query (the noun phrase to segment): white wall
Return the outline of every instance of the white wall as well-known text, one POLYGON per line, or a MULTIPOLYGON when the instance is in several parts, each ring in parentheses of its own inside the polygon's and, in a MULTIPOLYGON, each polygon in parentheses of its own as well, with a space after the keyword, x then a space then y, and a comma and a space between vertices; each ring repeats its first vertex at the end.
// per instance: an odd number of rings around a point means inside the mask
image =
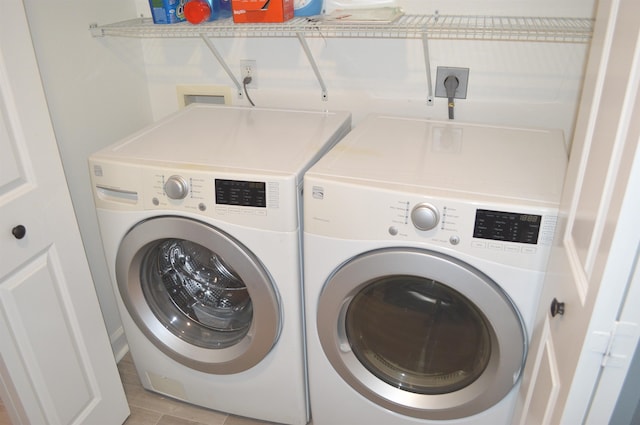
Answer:
MULTIPOLYGON (((258 106, 322 109, 345 109, 353 112, 355 125, 368 112, 392 113, 441 119, 447 119, 446 99, 436 98, 434 106, 426 106, 427 80, 421 40, 369 39, 334 39, 309 38, 308 42, 328 88, 329 100, 323 103, 319 86, 297 39, 213 39, 214 43, 238 79, 241 59, 255 59, 257 63, 259 88, 249 93, 258 106)), ((429 45, 432 76, 435 80, 437 65, 471 68, 467 99, 456 101, 456 120, 561 128, 571 134, 587 49, 585 44, 431 40, 429 45)), ((234 86, 201 39, 152 39, 143 41, 154 118, 163 117, 177 108, 175 84, 206 84, 234 86)), ((406 13, 429 14, 437 10, 442 14, 517 15, 591 17, 594 1, 568 1, 558 8, 557 2, 524 0, 516 1, 497 0, 484 2, 404 0, 401 4, 406 13)), ((234 96, 233 103, 247 104, 246 100, 234 96)), ((149 14, 144 4, 138 13, 149 14)))
MULTIPOLYGON (((87 27, 93 22, 103 24, 149 14, 147 0, 67 0, 51 2, 25 0, 26 7, 47 97, 71 192, 107 328, 117 356, 122 348, 121 326, 100 244, 97 224, 94 213, 86 161, 90 153, 155 120, 178 109, 176 84, 233 85, 201 39, 162 39, 92 38, 87 27)), ((309 44, 328 88, 329 100, 323 103, 319 86, 297 39, 219 39, 213 41, 233 71, 239 74, 241 59, 256 59, 259 87, 250 94, 258 106, 312 109, 342 109, 352 111, 355 125, 369 112, 377 112, 446 119, 446 100, 437 98, 433 106, 426 105, 427 87, 422 44, 417 40, 308 39, 309 44)), ((476 122, 561 128, 571 135, 587 48, 585 44, 568 44, 471 41, 431 41, 429 45, 433 79, 438 66, 470 67, 468 97, 456 102, 456 119, 476 122)), ((406 13, 430 14, 437 10, 442 14, 591 17, 595 0, 565 0, 559 4, 556 0, 399 0, 406 13)), ((247 104, 234 94, 233 104, 247 104)))

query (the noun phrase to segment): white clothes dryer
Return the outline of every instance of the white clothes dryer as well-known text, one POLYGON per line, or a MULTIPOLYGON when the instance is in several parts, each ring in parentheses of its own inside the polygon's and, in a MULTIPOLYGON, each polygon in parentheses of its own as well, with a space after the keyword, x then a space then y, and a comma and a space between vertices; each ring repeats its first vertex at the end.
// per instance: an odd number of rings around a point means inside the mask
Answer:
POLYGON ((556 223, 567 157, 561 132, 476 125, 376 115, 368 117, 305 174, 304 263, 310 396, 313 425, 409 425, 414 424, 509 425, 556 223))
POLYGON ((308 112, 195 104, 89 157, 97 216, 127 341, 143 387, 190 403, 233 414, 292 425, 305 425, 309 420, 304 340, 301 250, 301 190, 304 171, 351 129, 349 112, 308 112))

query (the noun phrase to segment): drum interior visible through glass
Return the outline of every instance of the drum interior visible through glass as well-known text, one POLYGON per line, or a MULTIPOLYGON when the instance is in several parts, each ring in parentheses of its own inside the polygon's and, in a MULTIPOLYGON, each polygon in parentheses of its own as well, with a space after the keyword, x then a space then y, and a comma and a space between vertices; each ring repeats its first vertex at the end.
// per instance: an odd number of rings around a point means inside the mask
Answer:
POLYGON ((236 343, 246 335, 253 319, 252 302, 246 286, 235 270, 230 267, 214 251, 195 243, 180 239, 164 239, 148 245, 141 267, 141 282, 144 295, 152 311, 165 327, 175 335, 192 344, 207 348, 224 348, 236 343))
POLYGON ((347 310, 345 319, 346 333, 354 355, 372 373, 392 386, 416 393, 434 395, 457 391, 469 385, 481 375, 489 362, 491 351, 491 338, 486 318, 480 310, 465 296, 437 281, 421 277, 405 275, 395 275, 377 279, 367 284, 352 300, 347 310))

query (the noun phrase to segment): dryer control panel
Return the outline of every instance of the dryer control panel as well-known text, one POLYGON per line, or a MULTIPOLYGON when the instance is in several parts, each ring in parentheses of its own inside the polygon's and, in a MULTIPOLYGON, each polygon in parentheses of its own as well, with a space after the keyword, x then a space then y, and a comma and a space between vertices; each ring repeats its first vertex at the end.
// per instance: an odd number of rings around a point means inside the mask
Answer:
POLYGON ((305 233, 356 241, 385 241, 396 244, 421 246, 427 249, 449 250, 488 260, 534 270, 544 270, 553 240, 557 219, 557 208, 552 205, 515 204, 500 202, 498 198, 472 199, 461 194, 457 198, 446 192, 441 196, 428 196, 411 192, 352 185, 307 176, 305 182, 305 193, 312 193, 305 198, 304 223, 305 233))

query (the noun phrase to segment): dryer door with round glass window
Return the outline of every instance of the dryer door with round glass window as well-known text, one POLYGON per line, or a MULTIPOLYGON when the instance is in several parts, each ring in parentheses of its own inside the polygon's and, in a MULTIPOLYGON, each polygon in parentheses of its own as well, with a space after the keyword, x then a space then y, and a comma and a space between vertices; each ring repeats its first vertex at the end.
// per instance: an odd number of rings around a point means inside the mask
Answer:
POLYGON ((488 277, 467 264, 445 255, 429 251, 409 249, 382 249, 363 254, 350 260, 333 273, 325 284, 319 300, 317 319, 318 332, 324 352, 334 368, 349 385, 375 403, 402 414, 423 419, 450 419, 467 417, 489 408, 507 395, 519 378, 526 353, 526 336, 521 317, 506 294, 488 277))
POLYGON ((139 223, 126 234, 119 248, 116 260, 116 276, 119 292, 129 313, 143 333, 162 351, 173 359, 194 369, 217 374, 236 373, 250 368, 261 361, 275 344, 280 328, 280 310, 274 284, 259 260, 238 241, 220 230, 198 221, 176 217, 159 217, 139 223))

